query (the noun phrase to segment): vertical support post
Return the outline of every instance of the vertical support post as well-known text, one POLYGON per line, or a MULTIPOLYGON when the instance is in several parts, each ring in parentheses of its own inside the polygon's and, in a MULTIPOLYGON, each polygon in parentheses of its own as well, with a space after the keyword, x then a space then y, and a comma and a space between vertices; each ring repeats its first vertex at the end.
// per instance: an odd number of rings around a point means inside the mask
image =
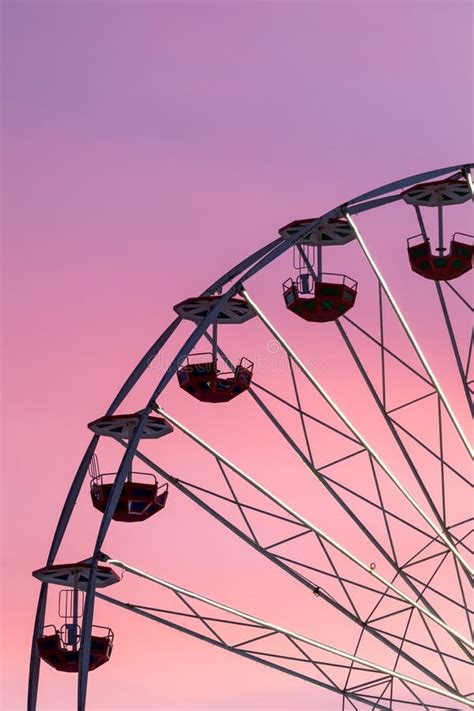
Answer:
MULTIPOLYGON (((129 423, 128 427, 127 438, 125 438, 129 441, 129 443, 132 438, 134 433, 134 428, 135 430, 134 425, 129 423)), ((132 480, 132 466, 133 458, 130 464, 129 470, 126 476, 126 481, 131 482, 132 480)))
POLYGON ((383 295, 382 288, 380 284, 378 284, 379 308, 379 319, 380 333, 381 355, 381 365, 382 387, 382 399, 383 409, 385 412, 387 406, 386 399, 386 380, 385 357, 384 332, 383 307, 383 295))
POLYGON ((77 569, 74 573, 73 601, 72 619, 72 623, 74 627, 74 639, 73 650, 77 652, 78 644, 78 621, 79 617, 78 610, 78 601, 79 597, 78 582, 78 572, 77 569))
MULTIPOLYGON (((446 683, 436 676, 432 670, 425 667, 417 660, 401 649, 369 624, 365 626, 360 617, 356 616, 352 611, 346 608, 331 595, 326 593, 323 588, 315 588, 315 583, 298 571, 296 567, 291 567, 269 550, 260 546, 255 540, 245 533, 183 485, 178 478, 172 476, 147 457, 142 452, 137 452, 137 457, 220 523, 264 557, 308 589, 343 615, 352 622, 363 627, 363 630, 385 645, 398 655, 402 657, 416 668, 445 688, 449 688, 446 683)), ((110 599, 101 593, 95 593, 101 599, 110 599)), ((110 562, 112 558, 106 558, 110 562)))
POLYGON ((438 432, 440 455, 440 466, 441 488, 442 501, 443 519, 444 525, 446 525, 446 501, 445 480, 444 457, 443 427, 442 414, 440 398, 438 396, 437 401, 438 430, 438 432))
POLYGON ((33 632, 30 658, 29 677, 27 699, 27 707, 28 711, 36 711, 40 669, 41 660, 37 643, 37 640, 43 630, 46 605, 47 601, 48 586, 47 583, 42 583, 39 595, 33 632))
POLYGON ((463 387, 469 409, 470 409, 471 415, 474 414, 474 406, 469 386, 467 369, 465 372, 456 338, 448 309, 441 285, 439 282, 435 281, 435 287, 447 329, 454 356, 463 387))
MULTIPOLYGON (((454 331, 441 285, 438 281, 435 281, 435 286, 452 347, 457 366, 461 379, 469 408, 472 416, 474 413, 474 407, 468 381, 468 369, 464 369, 454 331)), ((424 241, 428 241, 426 230, 419 206, 415 206, 416 213, 421 232, 423 236, 424 241)))
POLYGON ((317 281, 322 281, 322 258, 323 250, 321 241, 318 241, 317 246, 317 281))
POLYGON ((406 499, 450 550, 469 574, 473 574, 472 570, 445 532, 437 526, 405 487, 392 472, 373 448, 329 395, 283 338, 257 305, 243 287, 239 291, 268 329, 277 340, 289 356, 313 386, 361 444, 369 453, 406 499))
POLYGON ((212 325, 212 359, 214 368, 217 370, 217 352, 218 343, 217 339, 218 331, 217 319, 212 325))
POLYGON ((346 215, 347 219, 353 228, 359 243, 378 281, 381 285, 405 333, 410 341, 434 387, 438 393, 449 416, 465 448, 471 457, 474 457, 474 452, 446 396, 429 363, 402 313, 383 276, 373 258, 367 246, 351 216, 347 213, 346 215))
POLYGON ((423 238, 424 241, 427 242, 429 241, 426 230, 424 222, 422 216, 420 207, 417 205, 415 205, 415 210, 418 222, 423 238))
POLYGON ((376 404, 399 448, 433 513, 439 525, 454 547, 455 546, 449 531, 445 529, 445 518, 439 512, 435 504, 428 487, 426 486, 415 465, 404 443, 393 422, 387 413, 385 404, 381 401, 374 386, 361 361, 350 339, 341 323, 337 321, 336 326, 345 343, 376 404))
POLYGON ((321 280, 321 276, 322 264, 318 255, 318 260, 317 271, 315 271, 312 263, 308 256, 301 245, 298 245, 297 249, 298 249, 300 256, 301 261, 304 265, 313 278, 315 282, 321 280), (321 271, 320 268, 320 264, 321 266, 321 271))
POLYGON ((437 250, 439 253, 441 257, 445 251, 444 243, 443 224, 443 206, 438 204, 438 248, 437 250))

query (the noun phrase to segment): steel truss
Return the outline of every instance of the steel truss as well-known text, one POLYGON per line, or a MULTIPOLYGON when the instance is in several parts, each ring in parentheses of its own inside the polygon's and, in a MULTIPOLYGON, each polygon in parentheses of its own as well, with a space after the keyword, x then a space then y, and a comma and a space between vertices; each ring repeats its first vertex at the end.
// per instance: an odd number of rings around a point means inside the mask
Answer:
MULTIPOLYGON (((472 659, 472 626, 468 583, 472 583, 472 570, 468 561, 468 520, 453 520, 448 496, 451 477, 464 486, 470 479, 445 455, 446 421, 450 423, 462 447, 472 456, 472 448, 454 410, 354 221, 353 216, 401 200, 400 190, 435 178, 469 176, 472 164, 455 166, 413 176, 370 191, 331 210, 296 232, 291 239, 276 239, 234 267, 202 293, 221 297, 183 344, 161 378, 144 407, 132 438, 121 443, 125 449, 97 535, 85 604, 79 666, 77 708, 85 710, 91 634, 95 598, 103 599, 249 658, 341 694, 344 707, 358 708, 358 703, 376 708, 448 708, 420 694, 433 693, 473 707, 471 696, 461 693, 457 679, 472 659), (181 612, 179 624, 163 616, 165 611, 124 603, 96 591, 96 570, 115 507, 135 456, 257 551, 311 591, 317 604, 330 607, 359 633, 354 653, 330 648, 345 661, 314 660, 306 645, 328 654, 329 647, 274 626, 156 578, 148 577, 177 595, 193 617, 199 618, 209 635, 187 629, 181 612), (283 502, 160 406, 162 394, 181 363, 203 336, 209 338, 218 353, 232 369, 234 365, 210 335, 219 308, 236 294, 241 294, 286 353, 295 402, 254 381, 249 395, 314 478, 329 493, 350 521, 367 539, 371 557, 365 560, 283 502), (335 325, 411 474, 414 488, 407 486, 365 438, 306 367, 244 288, 247 281, 304 239, 319 224, 340 215, 347 218, 378 283, 378 333, 373 334, 345 315, 335 325), (169 420, 180 432, 209 454, 229 492, 226 496, 202 482, 190 482, 167 472, 138 449, 146 417, 155 410, 169 420), (192 597, 269 631, 257 639, 230 646, 211 627, 216 621, 189 608, 192 597), (388 361, 396 361, 427 387, 425 394, 390 409, 388 361), (422 436, 403 424, 403 414, 422 401, 435 408, 438 425, 437 448, 425 443, 422 436), (309 428, 314 422, 353 447, 350 453, 328 462, 318 462, 309 428), (384 329, 384 309, 390 306, 419 361, 419 366, 410 365, 388 342, 384 329), (351 336, 351 328, 378 347, 382 377, 380 388, 351 336), (372 480, 375 494, 369 501, 341 476, 338 468, 352 462, 372 480), (420 447, 439 469, 441 496, 436 498, 418 469, 413 451, 420 447), (302 376, 314 388, 315 398, 325 402, 340 421, 338 426, 326 422, 313 405, 305 409, 299 380, 302 376), (269 405, 270 399, 298 416, 301 428, 301 442, 291 436, 269 405), (281 634, 292 647, 293 654, 273 655, 246 648, 267 639, 281 634), (357 654, 368 634, 390 657, 390 669, 357 654), (416 544, 405 560, 396 545, 399 530, 409 532, 416 544), (440 570, 449 569, 457 587, 456 597, 448 597, 439 583, 440 570), (272 542, 262 540, 258 519, 274 525, 272 542), (371 515, 382 521, 384 541, 372 530, 371 515), (246 499, 236 492, 235 480, 244 481, 250 496, 246 499), (407 517, 393 501, 401 496, 411 514, 407 517), (401 662, 423 678, 398 672, 401 662), (303 540, 313 542, 311 555, 306 547, 294 552, 303 540), (227 513, 230 503, 238 514, 231 520, 227 513), (293 668, 293 664, 311 669, 311 675, 293 668), (396 633, 389 624, 395 617, 400 622, 396 633), (355 512, 355 502, 365 506, 364 514, 355 512), (419 639, 420 624, 426 635, 419 639), (428 575, 422 567, 432 565, 428 575)), ((100 437, 94 436, 91 441, 73 481, 60 516, 47 561, 50 566, 55 560, 100 437)), ((464 391, 471 405, 472 381, 469 376, 473 340, 464 358, 442 287, 436 282, 437 295, 464 391)), ((179 326, 179 317, 160 336, 126 380, 106 414, 114 413, 179 326)), ((34 628, 28 694, 28 711, 36 709, 40 661, 35 640, 44 624, 48 585, 41 586, 34 628)), ((473 308, 449 281, 445 286, 463 308, 473 308)), ((425 239, 426 232, 419 209, 416 216, 425 239)))
MULTIPOLYGON (((105 594, 97 593, 99 598, 220 647, 342 695, 346 700, 381 709, 390 709, 396 702, 402 708, 413 704, 413 700, 404 700, 393 695, 394 681, 402 684, 406 689, 419 688, 469 707, 474 707, 474 702, 454 693, 436 687, 316 640, 263 620, 141 571, 118 560, 103 555, 105 561, 134 575, 145 579, 172 593, 179 601, 179 609, 164 607, 161 595, 159 608, 124 602, 105 594), (334 678, 341 678, 350 670, 358 673, 363 680, 351 688, 343 688, 334 678), (199 621, 208 634, 200 633, 188 624, 192 621, 199 621), (390 706, 386 705, 388 698, 385 693, 390 686, 390 706), (371 694, 377 687, 382 687, 377 695, 371 694)), ((437 704, 428 704, 426 708, 451 708, 437 704)), ((411 698, 418 700, 415 693, 411 698)))

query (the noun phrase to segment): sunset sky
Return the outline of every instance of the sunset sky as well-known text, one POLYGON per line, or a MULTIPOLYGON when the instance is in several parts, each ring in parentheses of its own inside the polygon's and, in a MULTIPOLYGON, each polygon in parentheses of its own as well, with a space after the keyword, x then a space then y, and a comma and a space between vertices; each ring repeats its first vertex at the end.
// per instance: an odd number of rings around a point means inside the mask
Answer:
MULTIPOLYGON (((306 1, 3 0, 2 7, 2 129, 3 337, 2 598, 3 652, 2 711, 24 710, 31 638, 39 585, 30 572, 44 565, 57 520, 70 483, 90 439, 87 423, 103 414, 133 367, 174 316, 173 305, 202 291, 240 259, 276 237, 278 228, 294 219, 316 216, 367 190, 411 174, 472 161, 472 61, 473 5, 468 0, 306 1)), ((330 711, 341 707, 339 697, 98 602, 95 620, 114 629, 116 642, 110 663, 90 675, 88 708, 98 711, 208 710, 330 711)), ((341 622, 317 612, 307 592, 174 490, 164 511, 141 525, 113 523, 104 550, 111 555, 190 589, 294 629, 353 649, 353 638, 341 622)), ((351 529, 325 509, 316 484, 299 468, 245 395, 227 407, 199 404, 180 391, 173 379, 161 403, 273 491, 347 541, 351 529)), ((404 240, 418 230, 411 212, 398 206, 359 218, 375 254, 463 421, 467 421, 432 286, 409 271, 404 240)), ((293 271, 290 253, 248 285, 250 291, 350 416, 384 448, 367 395, 346 369, 347 355, 330 326, 306 323, 285 311, 280 285, 293 271)), ((246 355, 256 362, 256 378, 269 388, 288 387, 288 365, 272 339, 256 321, 222 332, 222 342, 234 361, 246 355)), ((359 279, 359 317, 372 326, 377 293, 372 276, 353 245, 330 250, 326 269, 359 279)), ((91 556, 99 520, 84 486, 58 560, 73 561, 91 556)), ((180 434, 146 450, 164 467, 192 482, 207 466, 180 434)), ((75 678, 42 665, 38 710, 65 711, 74 708, 75 678)), ((129 407, 143 407, 168 361, 192 330, 185 323, 157 363, 145 374, 129 407)), ((153 600, 158 591, 126 579, 116 597, 153 600)), ((107 443, 99 454, 103 471, 114 471, 123 455, 120 447, 107 443)), ((463 205, 450 231, 472 232, 472 212, 463 205)), ((46 622, 57 623, 57 590, 51 590, 46 622)), ((431 437, 431 423, 425 421, 422 436, 431 437)), ((466 503, 453 491, 453 507, 466 503)), ((363 543, 354 538, 353 545, 363 557, 363 543)), ((399 393, 412 387, 401 378, 399 393)))

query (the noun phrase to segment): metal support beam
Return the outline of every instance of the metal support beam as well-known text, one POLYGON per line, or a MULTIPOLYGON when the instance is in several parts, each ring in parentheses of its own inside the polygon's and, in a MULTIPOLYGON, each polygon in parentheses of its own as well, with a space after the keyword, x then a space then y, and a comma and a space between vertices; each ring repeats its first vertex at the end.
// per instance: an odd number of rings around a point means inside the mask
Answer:
MULTIPOLYGON (((136 457, 158 474, 229 530, 254 549, 308 589, 320 599, 327 603, 352 622, 360 626, 362 625, 364 630, 395 653, 399 652, 398 646, 392 642, 382 633, 369 624, 364 624, 362 619, 339 603, 333 596, 329 594, 321 587, 287 563, 287 559, 276 555, 257 544, 252 538, 237 527, 193 492, 189 490, 182 480, 171 475, 141 452, 137 451, 136 457)), ((401 649, 400 654, 404 659, 441 686, 453 691, 449 685, 429 668, 422 665, 420 661, 401 649)))
POLYGON ((391 480, 407 500, 436 534, 452 552, 471 576, 473 572, 466 561, 440 528, 436 525, 392 472, 373 448, 365 439, 326 391, 310 372, 256 304, 251 298, 246 290, 242 287, 241 294, 252 307, 260 319, 300 369, 309 381, 362 445, 366 448, 380 467, 391 480))
POLYGON ((368 659, 348 653, 341 649, 321 642, 314 639, 297 633, 219 602, 207 597, 176 585, 165 580, 140 570, 112 557, 105 556, 106 562, 134 575, 147 580, 180 595, 200 602, 267 630, 282 634, 283 636, 354 663, 396 679, 400 680, 422 689, 432 692, 474 708, 474 702, 459 695, 437 687, 397 671, 392 670, 368 659))
POLYGON ((451 406, 427 359, 417 341, 411 329, 384 278, 370 252, 362 236, 350 215, 347 215, 347 219, 355 231, 358 241, 378 281, 381 285, 401 325, 423 365, 434 387, 437 391, 450 418, 464 446, 472 458, 474 454, 473 450, 451 406))
MULTIPOLYGON (((465 372, 463 366, 462 361, 449 314, 440 282, 435 281, 435 286, 452 347, 456 363, 461 379, 466 396, 467 401, 472 415, 474 414, 474 406, 468 384, 467 379, 467 371, 465 372)), ((415 210, 418 222, 424 241, 429 242, 428 237, 424 221, 419 206, 415 206, 415 210)), ((461 300, 467 303, 449 283, 447 283, 461 300)), ((439 217, 440 221, 440 233, 442 233, 442 213, 439 217)))
MULTIPOLYGON (((292 439, 270 410, 256 394, 253 387, 248 390, 251 396, 299 457, 316 477, 330 493, 337 502, 368 538, 379 552, 390 564, 416 595, 418 600, 423 602, 431 612, 438 616, 436 611, 424 597, 422 592, 413 584, 413 580, 399 567, 395 555, 393 559, 380 542, 360 520, 349 505, 340 497, 335 489, 329 485, 330 481, 358 497, 357 493, 350 490, 326 476, 321 476, 321 469, 331 466, 331 464, 316 469, 303 452, 292 439)), ((219 348, 219 355, 233 371, 235 367, 223 351, 219 348)), ((387 516, 394 516, 394 514, 385 508, 381 503, 378 507, 382 511, 385 521, 388 527, 387 516)), ((369 455, 371 467, 378 488, 377 478, 372 460, 369 455)), ((464 646, 456 640, 463 652, 466 653, 464 646)), ((423 530, 418 529, 421 534, 428 535, 423 530)), ((413 524, 405 524, 413 528, 413 524)), ((395 517, 400 521, 404 522, 399 517, 395 517)), ((359 451, 367 452, 363 448, 359 451)), ((378 506, 373 502, 369 502, 373 505, 378 506)))
MULTIPOLYGON (((473 164, 463 164, 415 175, 386 185, 358 196, 347 202, 342 208, 338 206, 313 221, 293 235, 292 239, 286 240, 279 237, 240 262, 210 286, 202 295, 207 295, 219 292, 225 285, 239 277, 243 282, 259 272, 293 246, 298 244, 313 230, 316 225, 338 215, 343 211, 353 214, 374 208, 400 199, 400 195, 387 194, 408 187, 422 181, 449 174, 458 171, 454 177, 465 175, 472 185, 469 170, 473 164)), ((57 526, 47 563, 53 563, 64 535, 91 458, 97 445, 97 438, 93 438, 73 481, 57 526)), ((166 330, 143 357, 117 394, 106 414, 112 415, 146 370, 150 363, 180 323, 180 319, 176 319, 166 330)), ((36 644, 36 637, 44 625, 44 617, 47 595, 47 585, 42 585, 38 601, 31 656, 28 696, 28 711, 34 711, 36 707, 40 662, 36 644)), ((228 293, 229 297, 238 292, 238 283, 228 293)))
MULTIPOLYGON (((283 666, 236 647, 224 645, 216 639, 212 638, 152 613, 141 607, 138 607, 130 603, 123 602, 102 593, 97 592, 95 596, 111 604, 132 612, 145 618, 159 623, 174 630, 182 632, 194 638, 205 642, 278 671, 315 685, 329 691, 335 691, 334 687, 328 683, 323 682, 297 671, 283 666)), ((344 692, 346 696, 353 698, 359 702, 381 711, 390 711, 390 707, 366 699, 355 692, 344 692)))
POLYGON ((439 512, 432 498, 428 488, 421 477, 415 464, 401 438, 394 424, 394 421, 389 417, 384 404, 381 400, 356 351, 350 339, 341 323, 336 320, 336 326, 357 367, 367 386, 376 405, 400 450, 410 470, 422 492, 436 519, 441 530, 444 530, 446 538, 449 539, 452 548, 455 548, 455 544, 446 528, 446 523, 443 514, 439 512))
POLYGON ((468 382, 467 373, 464 369, 453 327, 440 282, 435 282, 435 287, 440 304, 453 352, 456 363, 463 387, 468 405, 472 416, 474 413, 474 405, 468 382))
POLYGON ((458 639, 461 643, 474 648, 473 644, 459 632, 447 624, 440 618, 394 585, 388 580, 377 572, 370 564, 365 563, 341 544, 307 519, 301 515, 247 474, 211 446, 161 407, 155 406, 157 412, 196 443, 218 459, 242 479, 249 483, 262 494, 275 503, 298 521, 315 533, 317 537, 325 541, 345 557, 381 583, 385 587, 390 589, 403 600, 414 607, 433 622, 458 639))

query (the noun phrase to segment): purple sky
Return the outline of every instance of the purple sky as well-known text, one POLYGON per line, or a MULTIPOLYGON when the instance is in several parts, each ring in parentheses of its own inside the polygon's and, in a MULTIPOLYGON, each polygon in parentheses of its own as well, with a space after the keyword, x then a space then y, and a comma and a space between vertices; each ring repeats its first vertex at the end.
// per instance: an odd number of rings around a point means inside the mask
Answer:
MULTIPOLYGON (((2 526, 4 537, 3 614, 7 650, 2 710, 24 709, 28 650, 38 587, 29 572, 43 564, 66 489, 89 438, 84 424, 100 415, 145 349, 170 320, 171 305, 202 289, 241 257, 273 238, 279 226, 295 218, 313 216, 367 189, 413 173, 472 160, 472 3, 467 1, 335 2, 47 2, 3 1, 2 201, 3 205, 5 454, 2 526), (23 508, 13 504, 19 487, 29 493, 23 508)), ((137 694, 131 679, 120 689, 128 661, 117 635, 116 663, 93 676, 90 709, 155 709, 156 679, 160 679, 160 709, 336 709, 338 701, 305 686, 166 632, 166 649, 155 641, 153 661, 146 668, 143 694, 137 694)), ((251 592, 259 562, 242 556, 239 574, 223 560, 198 573, 191 562, 194 535, 179 534, 163 558, 169 578, 233 602, 263 615, 267 604, 251 592), (234 592, 240 581, 249 589, 241 596, 234 592)), ((71 682, 46 669, 41 709, 70 709, 71 682)), ((215 529, 200 517, 194 521, 207 545, 212 545, 215 529)), ((264 297, 281 305, 280 284, 268 281, 264 297)), ((156 559, 145 556, 146 536, 142 538, 142 566, 153 570, 156 559)), ((130 627, 121 619, 122 638, 131 643, 130 627)), ((90 511, 91 532, 98 521, 90 511)))

